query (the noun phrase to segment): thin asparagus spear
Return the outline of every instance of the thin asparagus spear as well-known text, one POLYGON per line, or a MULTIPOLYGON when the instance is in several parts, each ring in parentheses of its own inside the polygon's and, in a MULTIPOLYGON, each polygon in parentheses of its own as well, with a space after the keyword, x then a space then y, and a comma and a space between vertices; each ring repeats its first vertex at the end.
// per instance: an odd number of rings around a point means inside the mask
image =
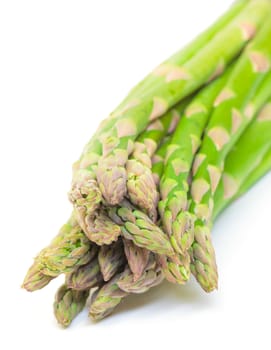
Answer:
POLYGON ((180 114, 183 110, 186 104, 186 100, 182 102, 159 119, 150 124, 147 128, 138 138, 135 143, 133 152, 128 160, 126 165, 127 177, 127 187, 129 198, 133 204, 143 211, 147 213, 151 219, 155 222, 157 218, 157 212, 158 194, 151 170, 152 163, 151 162, 151 158, 155 152, 160 142, 166 135, 171 133, 175 128, 180 118, 180 114))
MULTIPOLYGON (((261 110, 257 117, 240 138, 235 146, 227 156, 223 173, 222 178, 216 191, 214 199, 215 204, 213 216, 213 219, 227 206, 231 203, 234 198, 239 197, 241 193, 251 186, 255 180, 250 184, 250 180, 248 180, 253 173, 258 167, 261 169, 263 168, 258 164, 266 164, 268 169, 269 164, 265 159, 266 155, 269 154, 271 147, 271 98, 269 101, 261 110)), ((264 173, 268 170, 264 169, 259 171, 264 173)), ((256 180, 260 175, 256 175, 256 180)))
POLYGON ((134 281, 133 275, 130 270, 128 266, 126 268, 123 273, 116 276, 108 282, 101 288, 93 299, 90 308, 89 314, 93 320, 97 321, 102 319, 106 317, 111 314, 119 303, 127 296, 131 293, 137 293, 135 294, 143 293, 162 282, 163 276, 161 270, 157 264, 153 255, 151 255, 146 271, 137 281, 134 281), (122 288, 126 290, 122 290, 122 288))
POLYGON ((34 263, 29 269, 25 277, 23 282, 22 287, 23 288, 28 291, 31 292, 44 288, 54 277, 45 275, 44 274, 40 272, 40 268, 38 264, 34 263))
POLYGON ((133 274, 129 273, 130 274, 125 274, 118 280, 117 284, 120 289, 128 293, 141 294, 146 292, 152 287, 159 285, 163 281, 164 277, 161 268, 157 262, 155 257, 152 253, 149 258, 149 261, 141 276, 136 281, 133 277, 133 274))
POLYGON ((138 246, 152 251, 158 254, 163 254, 169 256, 175 256, 175 253, 166 234, 156 225, 151 221, 147 215, 140 211, 135 209, 128 201, 124 201, 121 206, 117 207, 108 207, 108 213, 112 220, 121 226, 122 231, 122 235, 127 239, 131 240, 138 246))
POLYGON ((119 237, 121 233, 121 229, 119 225, 115 224, 108 216, 105 210, 101 207, 95 211, 92 216, 87 216, 85 223, 87 228, 85 231, 86 236, 93 242, 100 246, 105 245, 109 245, 114 242, 116 242, 119 237))
POLYGON ((249 174, 249 175, 245 181, 240 187, 238 194, 239 196, 243 194, 249 190, 258 180, 269 172, 271 171, 271 148, 266 154, 263 159, 261 163, 257 166, 257 168, 253 170, 251 174, 249 174))
POLYGON ((141 277, 146 267, 149 260, 150 252, 149 250, 142 248, 137 246, 133 241, 126 239, 123 236, 124 249, 127 260, 128 265, 133 275, 133 280, 136 281, 141 277))
POLYGON ((267 21, 260 32, 246 50, 237 63, 225 86, 215 102, 215 109, 211 117, 204 136, 201 147, 194 161, 193 174, 193 179, 191 190, 192 202, 189 210, 196 215, 197 219, 194 232, 195 236, 194 242, 192 246, 192 261, 191 268, 193 273, 204 290, 209 292, 217 288, 217 269, 215 259, 215 253, 211 241, 209 223, 212 216, 213 204, 213 197, 220 179, 223 168, 223 164, 227 155, 247 126, 252 120, 255 115, 269 97, 270 81, 270 70, 271 46, 269 38, 271 34, 271 22, 267 21), (204 251, 203 255, 197 252, 204 251))
POLYGON ((103 156, 99 159, 96 173, 101 191, 105 199, 109 204, 114 205, 119 204, 123 199, 126 194, 126 184, 127 178, 125 167, 128 157, 132 150, 131 144, 146 127, 150 121, 156 119, 162 115, 170 108, 182 99, 186 97, 211 79, 235 58, 259 28, 265 18, 270 15, 271 3, 266 0, 257 0, 249 3, 245 10, 230 24, 223 30, 209 43, 192 58, 180 66, 168 64, 163 64, 156 69, 153 73, 157 78, 153 88, 137 105, 125 111, 122 117, 117 117, 115 125, 111 131, 109 137, 102 141, 103 147, 103 156), (225 46, 226 42, 230 42, 229 47, 225 46))
POLYGON ((72 289, 75 290, 84 290, 92 288, 100 285, 103 280, 103 276, 102 276, 98 260, 96 257, 95 259, 91 261, 87 264, 79 267, 79 268, 72 272, 68 274, 66 274, 66 278, 65 283, 67 287, 72 289))
POLYGON ((85 305, 88 295, 88 291, 78 291, 67 288, 67 286, 63 285, 58 290, 55 296, 54 309, 54 313, 57 320, 59 324, 60 324, 64 327, 68 327, 74 318, 81 312, 85 305))
POLYGON ((87 263, 93 259, 97 252, 97 246, 91 243, 84 234, 73 216, 72 216, 68 222, 60 230, 59 234, 52 240, 51 244, 42 250, 35 259, 34 264, 30 267, 22 287, 27 287, 32 283, 36 283, 37 275, 32 271, 39 271, 43 275, 55 277, 63 273, 69 273, 78 267, 87 263))
POLYGON ((108 281, 117 273, 122 269, 126 262, 123 246, 123 242, 120 238, 118 241, 108 246, 105 245, 100 248, 98 256, 98 259, 100 267, 103 277, 104 281, 108 281))
POLYGON ((119 274, 114 277, 108 282, 98 291, 96 295, 92 300, 89 312, 89 315, 93 320, 98 321, 106 317, 111 314, 116 307, 122 300, 122 299, 128 295, 128 293, 120 289, 117 284, 118 280, 125 274, 130 273, 126 268, 125 272, 119 274))

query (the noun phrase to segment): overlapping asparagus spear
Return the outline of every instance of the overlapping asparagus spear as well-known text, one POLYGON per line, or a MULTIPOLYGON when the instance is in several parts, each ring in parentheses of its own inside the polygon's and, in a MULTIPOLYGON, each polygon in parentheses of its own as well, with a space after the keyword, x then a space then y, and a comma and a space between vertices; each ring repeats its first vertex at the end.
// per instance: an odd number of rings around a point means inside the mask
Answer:
POLYGON ((194 161, 193 178, 191 189, 192 202, 189 210, 197 216, 197 220, 195 228, 195 240, 192 249, 192 264, 193 272, 202 287, 207 291, 211 291, 217 287, 217 273, 214 250, 211 243, 210 230, 208 226, 212 216, 213 202, 213 197, 220 179, 223 168, 223 163, 229 151, 234 145, 244 130, 264 103, 268 97, 271 51, 271 46, 268 38, 271 33, 271 22, 267 21, 265 25, 245 52, 240 58, 222 91, 215 101, 215 108, 205 132, 205 136, 202 142, 202 145, 194 161), (205 250, 204 261, 201 261, 198 251, 205 250), (239 77, 243 77, 244 81, 239 77))
POLYGON ((261 177, 261 171, 264 175, 268 171, 270 166, 268 160, 271 148, 271 98, 269 101, 261 110, 254 121, 247 129, 226 158, 225 165, 221 181, 216 191, 214 199, 215 205, 213 215, 213 219, 235 198, 240 196, 246 189, 251 187, 258 177, 261 177), (257 176, 253 175, 255 170, 257 176))
POLYGON ((128 160, 126 165, 127 175, 127 185, 128 195, 132 203, 140 209, 148 214, 153 221, 156 221, 157 217, 157 205, 159 197, 152 174, 151 169, 152 164, 151 159, 158 147, 162 139, 168 134, 175 130, 176 126, 179 123, 180 115, 188 101, 184 100, 174 108, 167 112, 164 116, 150 124, 145 131, 139 136, 134 145, 134 149, 132 154, 128 160))

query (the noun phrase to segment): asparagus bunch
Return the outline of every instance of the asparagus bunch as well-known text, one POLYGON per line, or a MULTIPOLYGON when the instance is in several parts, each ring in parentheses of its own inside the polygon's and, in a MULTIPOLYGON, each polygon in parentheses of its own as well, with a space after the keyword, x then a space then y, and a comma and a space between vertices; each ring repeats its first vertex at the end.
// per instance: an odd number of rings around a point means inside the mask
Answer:
POLYGON ((132 293, 141 294, 158 285, 165 279, 172 283, 185 284, 190 278, 191 271, 205 292, 210 292, 218 286, 218 276, 214 250, 211 240, 211 228, 215 219, 223 209, 245 192, 259 179, 271 169, 271 50, 271 0, 241 0, 236 2, 228 12, 190 44, 163 63, 138 84, 100 126, 85 148, 79 160, 74 164, 72 186, 69 197, 73 205, 73 211, 70 218, 50 244, 37 255, 27 273, 22 286, 29 291, 41 289, 61 274, 65 274, 65 282, 55 294, 54 311, 57 321, 64 327, 68 326, 85 305, 89 305, 89 315, 96 321, 109 315, 121 301, 132 293))

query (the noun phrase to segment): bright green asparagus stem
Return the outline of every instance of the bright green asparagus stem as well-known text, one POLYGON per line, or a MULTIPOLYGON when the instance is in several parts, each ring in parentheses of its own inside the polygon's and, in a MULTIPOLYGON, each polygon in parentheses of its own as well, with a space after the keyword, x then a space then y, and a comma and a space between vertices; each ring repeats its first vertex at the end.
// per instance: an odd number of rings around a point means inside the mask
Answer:
POLYGON ((223 76, 201 90, 188 106, 185 111, 172 137, 171 144, 168 146, 164 164, 164 170, 160 185, 160 191, 162 199, 159 203, 159 211, 162 221, 164 230, 170 238, 171 242, 177 253, 184 255, 188 254, 187 251, 190 247, 193 241, 193 230, 194 216, 186 211, 188 208, 188 188, 189 190, 188 179, 194 157, 201 142, 201 138, 213 108, 214 101, 227 79, 232 69, 229 69, 223 76))
POLYGON ((146 267, 149 260, 150 252, 149 250, 142 248, 137 246, 133 241, 126 239, 123 236, 124 249, 127 260, 128 265, 133 275, 133 280, 136 281, 141 277, 146 267))
POLYGON ((164 161, 167 151, 168 146, 171 144, 171 138, 172 137, 168 136, 162 142, 160 146, 152 158, 152 174, 157 188, 159 188, 161 179, 163 173, 164 167, 164 161))
MULTIPOLYGON (((239 15, 241 11, 245 8, 250 0, 241 0, 239 1, 235 1, 228 11, 224 14, 209 28, 199 35, 190 43, 166 61, 165 63, 176 65, 180 66, 190 59, 198 52, 209 42, 235 18, 239 15)), ((132 99, 140 98, 143 95, 147 93, 150 88, 155 84, 156 77, 154 77, 150 74, 141 81, 137 86, 133 88, 126 98, 121 104, 117 110, 121 110, 132 99)))
POLYGON ((95 259, 91 261, 87 264, 79 267, 79 268, 72 272, 66 275, 66 279, 65 283, 68 288, 70 288, 74 290, 84 290, 95 287, 100 285, 103 280, 103 277, 101 273, 97 257, 95 259))
POLYGON ((60 287, 55 296, 54 309, 54 313, 57 320, 59 324, 60 324, 64 327, 68 327, 74 318, 81 312, 85 305, 88 295, 88 291, 78 291, 67 288, 68 287, 64 285, 60 287))
POLYGON ((124 201, 120 207, 108 207, 108 212, 113 221, 120 225, 122 230, 122 234, 126 239, 130 239, 138 246, 149 250, 154 252, 154 253, 167 255, 168 256, 174 256, 175 253, 166 234, 156 225, 151 221, 147 215, 140 211, 135 209, 128 201, 124 201))
POLYGON ((53 277, 55 277, 63 273, 69 273, 78 267, 87 263, 97 254, 97 247, 90 242, 84 234, 73 216, 72 216, 68 222, 60 230, 59 234, 52 240, 51 244, 42 250, 37 256, 33 264, 27 274, 24 285, 34 282, 37 277, 35 273, 34 276, 31 271, 37 270, 42 274, 53 277))
POLYGON ((271 148, 266 154, 261 162, 257 167, 257 168, 253 170, 251 174, 249 174, 249 175, 245 181, 240 187, 238 194, 239 196, 243 194, 249 190, 249 188, 253 186, 258 180, 269 172, 271 171, 271 148))
POLYGON ((108 281, 117 273, 123 268, 126 262, 123 246, 122 240, 120 238, 118 241, 108 246, 105 245, 100 248, 98 256, 98 259, 101 271, 104 281, 108 281))
MULTIPOLYGON (((244 188, 244 185, 257 168, 263 168, 258 164, 266 164, 268 169, 269 164, 264 160, 267 154, 269 154, 271 147, 271 98, 268 103, 261 110, 257 117, 240 138, 235 146, 227 156, 223 173, 222 178, 216 191, 214 199, 215 204, 213 216, 213 220, 233 199, 240 196, 250 185, 250 180, 244 188)), ((261 172, 266 173, 265 169, 261 170, 261 172)), ((253 180, 251 185, 257 180, 253 180)), ((256 178, 261 175, 257 175, 256 178)))
POLYGON ((152 163, 151 162, 151 158, 155 152, 161 141, 165 136, 173 131, 178 123, 180 118, 180 114, 184 109, 186 102, 184 101, 164 115, 164 116, 150 124, 147 128, 138 138, 135 143, 133 152, 126 164, 127 178, 127 188, 130 201, 141 210, 147 213, 151 219, 155 222, 157 218, 157 206, 159 194, 157 192, 151 170, 152 163))
POLYGON ((119 204, 123 199, 126 194, 126 187, 127 175, 125 170, 125 166, 132 149, 133 142, 137 137, 147 126, 149 122, 161 116, 170 108, 184 98, 196 90, 215 76, 223 71, 226 66, 238 55, 244 46, 251 38, 268 15, 270 15, 271 3, 267 0, 259 0, 250 2, 244 11, 201 50, 196 55, 181 66, 165 63, 158 67, 153 73, 156 78, 152 89, 137 104, 123 113, 122 117, 116 116, 116 122, 110 133, 109 137, 103 140, 103 155, 99 160, 96 173, 101 191, 105 199, 109 204, 114 205, 119 204), (225 43, 231 43, 226 46, 225 43))
POLYGON ((244 130, 267 99, 270 93, 270 72, 271 44, 269 39, 271 34, 271 21, 267 21, 262 29, 238 61, 224 88, 215 101, 215 109, 206 130, 202 145, 195 159, 193 169, 193 180, 191 188, 192 203, 189 210, 196 215, 197 219, 194 232, 195 236, 194 242, 192 248, 192 261, 191 268, 193 273, 204 290, 210 292, 217 287, 217 271, 215 259, 215 253, 211 241, 209 222, 212 216, 213 206, 213 197, 220 179, 225 158, 244 130))

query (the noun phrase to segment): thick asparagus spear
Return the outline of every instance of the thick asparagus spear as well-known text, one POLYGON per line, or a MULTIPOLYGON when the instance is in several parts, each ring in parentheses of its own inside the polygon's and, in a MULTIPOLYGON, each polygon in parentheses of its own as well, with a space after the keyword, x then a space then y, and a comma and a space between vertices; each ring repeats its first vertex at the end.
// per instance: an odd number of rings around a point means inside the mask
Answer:
POLYGON ((117 273, 123 268, 126 262, 123 246, 123 242, 120 238, 118 241, 114 243, 109 246, 102 246, 99 251, 98 258, 99 263, 101 271, 104 281, 108 281, 117 273))
POLYGON ((156 69, 153 73, 157 78, 153 88, 138 104, 127 110, 123 113, 122 117, 117 117, 115 126, 111 131, 110 136, 103 141, 103 156, 99 159, 98 166, 96 173, 100 188, 104 197, 109 204, 114 205, 119 204, 123 199, 126 193, 126 184, 127 178, 125 167, 128 157, 132 149, 131 144, 146 127, 150 121, 159 117, 179 101, 195 91, 214 76, 226 66, 232 61, 259 28, 262 22, 270 14, 271 4, 268 0, 258 0, 257 2, 252 1, 241 14, 192 58, 186 62, 182 66, 167 64, 163 64, 156 69), (226 42, 230 42, 230 45, 225 47, 226 42))
POLYGON ((264 106, 253 122, 239 139, 235 146, 227 156, 223 173, 222 178, 216 191, 214 199, 215 205, 213 215, 213 219, 227 206, 237 197, 238 197, 248 188, 264 173, 269 169, 268 154, 270 153, 271 145, 271 98, 268 103, 264 106), (254 170, 258 174, 258 167, 261 173, 257 175, 255 181, 253 174, 254 170), (263 168, 262 163, 267 167, 267 169, 263 168), (249 180, 252 176, 253 181, 249 180))
POLYGON ((54 309, 54 313, 57 320, 59 324, 60 324, 64 327, 68 327, 74 318, 81 312, 85 305, 88 295, 88 291, 80 291, 69 289, 66 285, 62 285, 58 290, 55 296, 54 309))
POLYGON ((192 249, 192 262, 191 267, 193 273, 204 290, 209 292, 217 287, 217 271, 215 259, 215 254, 211 242, 209 223, 212 216, 213 204, 213 197, 220 179, 225 158, 251 120, 265 102, 269 96, 271 47, 269 39, 271 32, 271 22, 267 21, 262 29, 241 57, 236 65, 225 86, 215 102, 215 109, 211 117, 200 149, 194 161, 193 174, 193 179, 191 190, 192 202, 189 210, 196 215, 197 219, 195 227, 195 237, 192 249), (200 254, 203 250, 206 254, 200 254))
POLYGON ((206 87, 202 89, 187 107, 175 131, 172 136, 171 144, 168 146, 164 164, 164 169, 160 184, 160 191, 162 199, 159 203, 159 211, 162 221, 164 230, 170 238, 173 246, 177 252, 184 255, 187 254, 187 250, 191 245, 193 241, 193 228, 194 216, 186 211, 188 208, 188 179, 194 157, 201 142, 201 138, 213 108, 214 101, 223 86, 227 80, 232 68, 231 68, 221 77, 206 87))
POLYGON ((157 218, 157 206, 159 194, 158 194, 151 170, 152 163, 151 162, 151 158, 155 152, 160 142, 166 135, 171 133, 175 128, 180 118, 180 114, 185 107, 186 101, 184 101, 168 112, 164 116, 150 124, 147 128, 138 138, 135 143, 133 152, 128 160, 126 165, 127 177, 127 187, 129 198, 133 204, 143 211, 147 213, 151 219, 155 222, 157 218))

